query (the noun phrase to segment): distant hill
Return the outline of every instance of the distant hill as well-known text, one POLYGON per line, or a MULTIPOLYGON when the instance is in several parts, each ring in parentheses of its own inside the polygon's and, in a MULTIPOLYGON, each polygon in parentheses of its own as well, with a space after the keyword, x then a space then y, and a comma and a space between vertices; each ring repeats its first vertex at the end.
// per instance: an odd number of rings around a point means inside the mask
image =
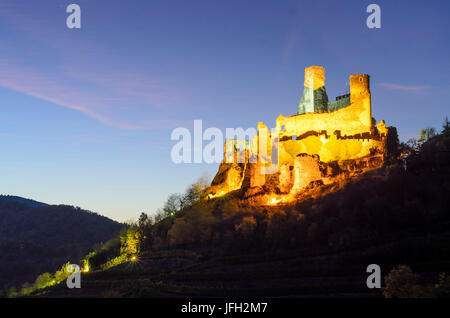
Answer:
POLYGON ((48 206, 48 204, 40 202, 33 200, 20 197, 16 196, 6 195, 0 195, 0 200, 8 201, 12 202, 21 203, 29 206, 35 208, 35 207, 48 206))
POLYGON ((54 271, 69 260, 75 264, 96 244, 104 242, 117 235, 123 225, 104 216, 72 206, 62 205, 50 205, 36 201, 15 196, 9 196, 1 195, 0 203, 0 289, 19 285, 27 281, 31 282, 42 272, 54 271))

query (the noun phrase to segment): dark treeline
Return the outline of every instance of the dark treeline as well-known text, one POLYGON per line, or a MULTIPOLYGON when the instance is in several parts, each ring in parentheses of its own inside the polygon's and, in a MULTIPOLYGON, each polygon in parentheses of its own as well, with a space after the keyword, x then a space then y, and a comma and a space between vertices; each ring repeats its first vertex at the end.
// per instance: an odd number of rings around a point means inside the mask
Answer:
POLYGON ((209 253, 220 254, 260 250, 325 247, 330 248, 345 248, 351 246, 396 240, 407 237, 422 236, 449 230, 450 221, 449 206, 450 178, 450 130, 447 119, 441 133, 429 129, 423 130, 420 140, 406 143, 398 143, 397 151, 391 152, 397 156, 388 159, 384 167, 340 184, 316 187, 304 195, 298 202, 282 206, 255 206, 250 199, 242 199, 241 193, 236 192, 214 200, 201 200, 201 186, 191 187, 188 192, 199 189, 188 204, 182 204, 182 195, 170 196, 156 222, 143 213, 140 220, 143 248, 155 250, 174 248, 201 249, 209 253))
POLYGON ((107 241, 119 232, 123 225, 92 212, 83 210, 77 207, 61 205, 48 205, 16 197, 1 196, 0 204, 0 289, 5 289, 14 286, 20 286, 23 282, 32 281, 41 273, 49 271, 55 271, 68 261, 76 263, 97 243, 107 241))

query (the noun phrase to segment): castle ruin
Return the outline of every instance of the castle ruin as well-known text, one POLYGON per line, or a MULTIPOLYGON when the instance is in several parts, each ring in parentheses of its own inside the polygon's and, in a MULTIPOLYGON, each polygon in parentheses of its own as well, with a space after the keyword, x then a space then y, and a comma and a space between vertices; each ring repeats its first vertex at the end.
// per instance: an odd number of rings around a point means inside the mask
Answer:
POLYGON ((247 197, 255 195, 268 195, 271 199, 266 203, 273 204, 293 200, 299 193, 312 186, 319 184, 331 184, 340 175, 358 174, 382 166, 388 154, 387 149, 388 135, 396 132, 394 127, 386 127, 384 120, 375 125, 371 112, 370 75, 359 74, 350 76, 350 94, 343 95, 330 102, 325 89, 325 69, 319 66, 312 66, 305 69, 304 87, 296 115, 286 117, 281 114, 276 120, 276 130, 271 132, 261 121, 257 125, 258 133, 252 140, 226 140, 223 160, 216 175, 206 193, 209 198, 222 196, 230 192, 239 190, 247 197), (270 160, 272 151, 276 151, 278 155, 276 166, 270 160), (278 138, 277 149, 272 148, 272 138, 278 138), (226 160, 225 156, 229 153, 231 145, 233 160, 226 160), (266 143, 261 143, 261 138, 267 139, 266 143), (239 161, 239 157, 245 159, 239 161))

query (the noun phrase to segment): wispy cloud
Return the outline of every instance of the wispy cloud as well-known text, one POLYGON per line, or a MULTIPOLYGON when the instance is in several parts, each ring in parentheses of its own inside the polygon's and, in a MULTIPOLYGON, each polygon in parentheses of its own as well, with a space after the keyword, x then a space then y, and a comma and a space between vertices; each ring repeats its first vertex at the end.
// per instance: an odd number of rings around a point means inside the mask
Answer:
POLYGON ((107 106, 110 100, 84 92, 75 89, 64 85, 59 84, 57 80, 46 75, 37 73, 25 68, 12 66, 8 63, 0 62, 0 67, 2 71, 0 75, 0 86, 2 86, 27 95, 50 102, 54 104, 78 111, 107 125, 123 129, 129 129, 133 130, 142 128, 138 126, 114 121, 99 113, 96 109, 100 109, 104 106, 107 106))
POLYGON ((180 103, 180 89, 170 80, 153 76, 146 69, 139 69, 132 63, 123 60, 88 37, 68 37, 66 28, 56 28, 49 19, 42 18, 31 11, 18 6, 14 1, 7 5, 2 3, 0 16, 8 22, 8 26, 15 36, 33 44, 33 50, 25 50, 23 45, 7 38, 0 45, 1 50, 0 61, 0 86, 82 113, 106 125, 127 130, 137 130, 167 127, 164 121, 168 113, 173 114, 174 110, 180 103), (36 28, 36 18, 40 27, 36 28))
POLYGON ((404 85, 392 83, 378 83, 378 85, 383 87, 395 90, 410 91, 421 91, 432 88, 428 85, 417 86, 411 85, 404 85))
POLYGON ((0 86, 73 110, 78 111, 108 126, 129 130, 139 130, 166 127, 166 120, 157 116, 163 108, 168 110, 179 102, 179 97, 168 88, 162 85, 154 84, 154 79, 139 74, 125 73, 121 71, 110 71, 107 75, 95 74, 91 71, 85 73, 82 78, 67 73, 63 74, 56 72, 45 72, 16 65, 10 61, 0 60, 0 86))

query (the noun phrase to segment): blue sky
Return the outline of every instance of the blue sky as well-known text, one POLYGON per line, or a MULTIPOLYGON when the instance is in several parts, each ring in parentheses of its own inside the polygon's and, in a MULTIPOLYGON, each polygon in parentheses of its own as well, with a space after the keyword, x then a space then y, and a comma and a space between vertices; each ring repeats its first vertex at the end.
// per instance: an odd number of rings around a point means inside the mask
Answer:
POLYGON ((79 206, 121 221, 137 217, 141 211, 152 213, 162 205, 168 194, 182 191, 205 171, 214 176, 218 164, 173 164, 170 159, 171 142, 170 133, 176 127, 192 128, 194 119, 203 119, 203 127, 255 127, 260 120, 273 128, 277 115, 294 115, 303 87, 304 68, 313 65, 325 66, 327 91, 330 98, 344 93, 349 75, 363 73, 371 75, 373 117, 398 128, 401 139, 405 140, 417 135, 421 128, 428 126, 439 128, 449 109, 450 67, 449 19, 450 5, 449 1, 252 1, 248 0, 230 1, 148 1, 64 0, 41 1, 1 0, 0 12, 0 193, 18 195, 53 204, 61 203, 79 206), (82 12, 82 28, 77 30, 66 28, 66 8, 71 2, 80 5, 82 12), (381 6, 382 29, 366 28, 366 6, 375 2, 381 6))

